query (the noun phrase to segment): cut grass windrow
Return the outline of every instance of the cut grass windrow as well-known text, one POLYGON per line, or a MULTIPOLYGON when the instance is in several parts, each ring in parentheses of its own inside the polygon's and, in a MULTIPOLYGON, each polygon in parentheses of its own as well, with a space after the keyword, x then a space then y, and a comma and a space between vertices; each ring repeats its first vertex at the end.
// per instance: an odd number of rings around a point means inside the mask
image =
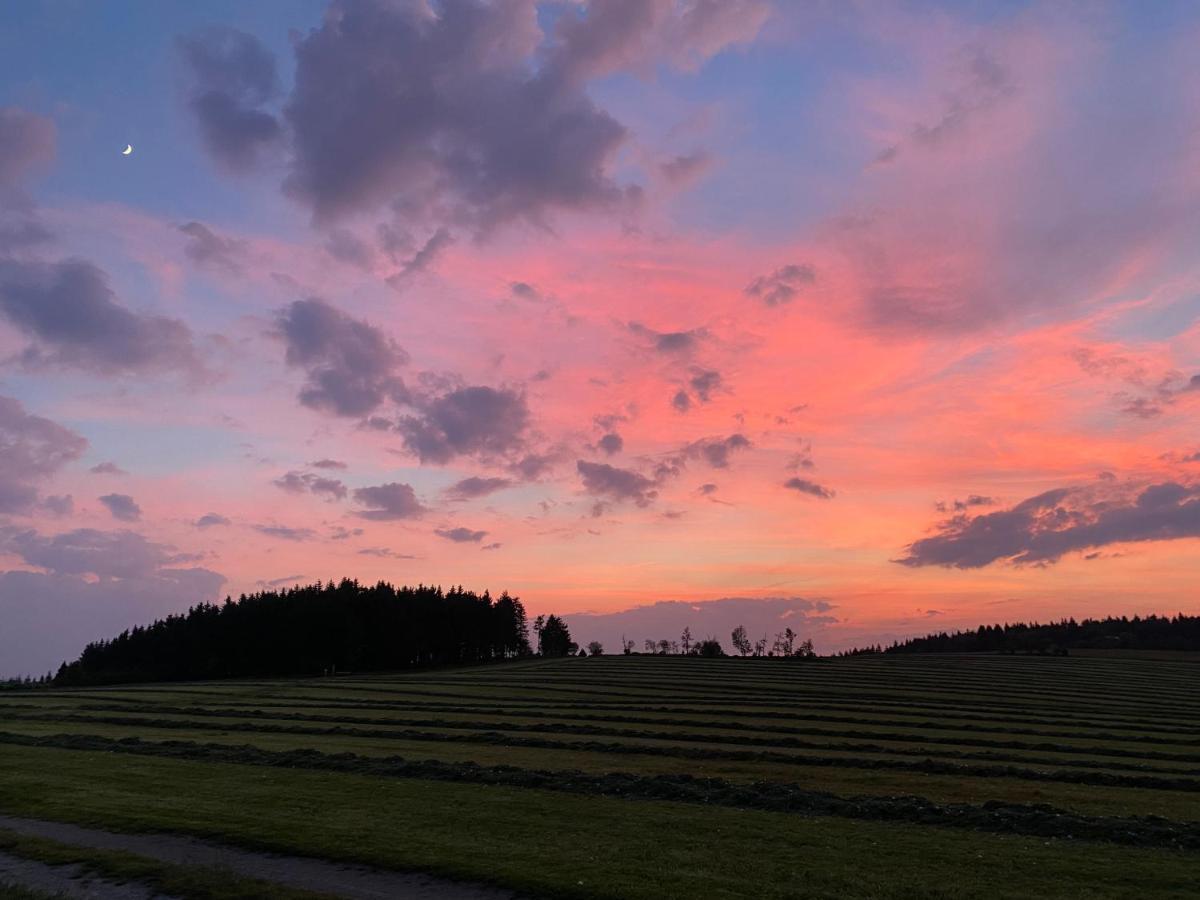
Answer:
POLYGON ((888 747, 870 744, 803 741, 797 738, 770 739, 747 736, 732 740, 726 736, 669 732, 615 731, 611 729, 564 726, 553 730, 557 733, 585 736, 619 736, 631 740, 672 742, 666 745, 591 741, 565 741, 533 736, 529 732, 547 732, 546 726, 523 726, 517 723, 485 723, 463 734, 452 729, 470 727, 436 720, 425 725, 446 730, 433 732, 402 728, 362 728, 337 725, 326 727, 280 724, 262 721, 212 723, 183 719, 83 716, 15 716, 22 720, 55 723, 76 723, 171 730, 196 730, 323 737, 349 737, 388 740, 496 744, 506 746, 737 761, 765 761, 795 765, 904 770, 934 774, 957 774, 975 777, 998 777, 1092 785, 1136 787, 1200 793, 1200 779, 1163 770, 1135 768, 1132 775, 1091 769, 1122 769, 1102 761, 1040 758, 1017 758, 1026 765, 1047 765, 1058 769, 1032 769, 1014 765, 994 766, 964 765, 927 758, 935 754, 947 759, 965 760, 1006 759, 999 754, 990 757, 983 752, 888 747), (885 758, 800 756, 769 750, 710 749, 686 744, 736 744, 742 746, 813 751, 878 754, 885 758), (890 759, 898 755, 915 759, 890 759), (1086 771, 1063 771, 1078 768, 1086 771))
MULTIPOLYGON (((715 715, 707 719, 654 717, 648 715, 579 713, 572 709, 551 711, 478 707, 402 706, 386 711, 403 714, 401 719, 345 715, 340 710, 372 711, 375 707, 349 706, 315 706, 311 709, 338 710, 338 714, 305 712, 306 707, 243 704, 232 708, 205 706, 140 705, 97 703, 78 710, 38 711, 39 707, 10 708, 14 718, 70 719, 75 716, 109 712, 192 716, 334 722, 357 725, 405 724, 418 727, 491 728, 514 730, 507 724, 491 721, 482 723, 458 720, 412 718, 415 714, 440 712, 461 715, 511 716, 553 723, 553 730, 559 731, 574 727, 577 722, 667 726, 723 730, 754 729, 760 734, 807 735, 925 743, 1122 757, 1178 763, 1200 763, 1200 745, 1194 740, 1163 739, 1147 735, 1127 735, 1105 732, 1064 732, 972 725, 969 730, 974 733, 1135 744, 1148 744, 1195 748, 1195 753, 1102 747, 1095 748, 1077 744, 1006 742, 955 735, 930 735, 926 732, 834 730, 817 727, 741 721, 729 710, 729 718, 715 715)), ((878 728, 924 728, 954 733, 955 728, 935 722, 797 715, 795 720, 878 728)), ((531 730, 547 730, 547 726, 521 724, 531 730)), ((576 732, 624 734, 629 730, 605 731, 576 732)))
POLYGON ((372 758, 349 753, 329 754, 307 749, 272 751, 254 747, 184 742, 148 742, 133 738, 117 740, 85 735, 60 735, 38 738, 0 732, 0 744, 115 753, 221 763, 332 771, 381 777, 445 781, 644 800, 670 801, 798 814, 890 822, 1059 839, 1068 839, 1190 851, 1200 850, 1200 823, 1173 822, 1156 817, 1092 817, 1045 805, 1027 805, 990 801, 983 804, 937 803, 918 797, 843 797, 780 783, 735 784, 720 778, 698 778, 687 775, 590 774, 434 761, 413 761, 400 757, 372 758))

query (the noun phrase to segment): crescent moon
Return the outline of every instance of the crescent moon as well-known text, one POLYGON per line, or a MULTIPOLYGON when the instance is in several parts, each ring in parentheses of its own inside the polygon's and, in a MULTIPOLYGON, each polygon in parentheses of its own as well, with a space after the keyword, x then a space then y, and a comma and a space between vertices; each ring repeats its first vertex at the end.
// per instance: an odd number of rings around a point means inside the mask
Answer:
POLYGON ((131 145, 127 144, 126 148, 122 151, 122 155, 128 155, 132 154, 133 150, 131 145))

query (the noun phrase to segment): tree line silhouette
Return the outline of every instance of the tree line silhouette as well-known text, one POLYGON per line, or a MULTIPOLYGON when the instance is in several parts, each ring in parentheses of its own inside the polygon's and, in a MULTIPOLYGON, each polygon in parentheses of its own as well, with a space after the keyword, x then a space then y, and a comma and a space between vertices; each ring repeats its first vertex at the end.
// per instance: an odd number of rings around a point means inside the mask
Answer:
POLYGON ((982 652, 1063 654, 1072 649, 1125 649, 1191 651, 1200 650, 1200 616, 1189 616, 1181 613, 1171 617, 1157 615, 1076 620, 1071 618, 1049 623, 1014 623, 983 625, 971 631, 942 632, 895 642, 886 648, 879 645, 845 651, 837 655, 849 656, 878 653, 982 652))
MULTIPOLYGON (((765 633, 761 639, 751 641, 744 626, 738 625, 731 633, 731 643, 740 656, 767 657, 812 658, 817 656, 811 639, 803 639, 789 627, 775 635, 773 642, 769 642, 765 633)), ((684 627, 679 640, 649 638, 644 641, 642 653, 666 656, 671 655, 698 656, 711 658, 727 656, 718 639, 711 636, 698 640, 693 637, 690 627, 684 627)), ((622 637, 622 652, 628 656, 636 652, 636 642, 622 637)), ((595 647, 602 651, 599 644, 593 642, 589 648, 595 647)))
MULTIPOLYGON (((228 598, 221 604, 201 604, 186 611, 87 645, 78 660, 63 664, 54 678, 55 685, 107 684, 120 682, 331 674, 348 671, 398 670, 437 665, 477 663, 532 655, 525 609, 520 600, 505 593, 496 598, 455 587, 448 590, 424 585, 397 588, 383 581, 369 587, 346 578, 339 583, 315 584, 228 598)), ((565 621, 554 615, 537 618, 538 651, 544 656, 563 656, 576 650, 565 621)))
MULTIPOLYGON (((439 665, 476 663, 538 655, 548 657, 603 655, 603 645, 593 640, 583 650, 572 640, 568 624, 557 615, 538 616, 532 624, 536 645, 531 646, 525 608, 517 597, 421 585, 397 588, 384 581, 368 587, 353 579, 225 598, 224 604, 205 604, 88 645, 76 661, 63 664, 54 676, 0 680, 0 688, 105 684, 125 682, 332 674, 349 671, 387 671, 439 665)), ((897 653, 979 652, 1065 654, 1074 649, 1200 650, 1200 617, 1181 614, 1169 617, 1159 615, 985 625, 969 631, 945 632, 842 651, 837 656, 897 653)), ((753 642, 740 625, 731 634, 732 647, 740 656, 799 658, 816 657, 812 642, 787 628, 769 644, 766 637, 753 642)), ((727 656, 716 637, 696 639, 685 626, 679 640, 645 639, 644 654, 713 657, 727 656)), ((634 641, 622 637, 622 653, 639 653, 634 641)))

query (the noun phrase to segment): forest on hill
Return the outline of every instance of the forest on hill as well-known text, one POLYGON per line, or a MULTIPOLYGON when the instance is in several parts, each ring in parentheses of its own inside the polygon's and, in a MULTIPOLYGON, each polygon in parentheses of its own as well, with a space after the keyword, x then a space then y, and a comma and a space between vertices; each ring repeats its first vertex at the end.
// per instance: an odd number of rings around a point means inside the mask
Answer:
POLYGON ((1143 617, 1110 617, 1078 621, 1072 618, 1050 623, 1014 623, 983 625, 971 631, 942 632, 895 642, 886 648, 878 645, 849 651, 843 655, 874 653, 986 652, 1066 653, 1073 649, 1115 649, 1200 651, 1200 616, 1189 616, 1181 613, 1172 617, 1152 615, 1143 617))
MULTIPOLYGON (((425 666, 484 662, 531 655, 525 609, 520 600, 505 593, 496 598, 457 587, 447 590, 432 586, 398 587, 382 581, 370 587, 346 578, 339 583, 316 584, 229 598, 222 604, 200 604, 187 611, 88 645, 76 662, 64 663, 53 680, 56 685, 108 684, 121 682, 332 674, 341 671, 399 670, 425 666)), ((541 655, 560 656, 576 652, 565 623, 555 615, 534 622, 541 655)))

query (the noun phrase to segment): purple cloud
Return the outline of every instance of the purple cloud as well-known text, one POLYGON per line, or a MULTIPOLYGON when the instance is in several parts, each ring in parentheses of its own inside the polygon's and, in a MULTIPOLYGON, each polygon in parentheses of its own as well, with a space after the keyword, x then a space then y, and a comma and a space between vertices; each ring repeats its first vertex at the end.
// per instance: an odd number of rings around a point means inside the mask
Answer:
POLYGON ((784 483, 785 488, 822 499, 830 499, 834 496, 834 492, 814 481, 808 479, 797 477, 793 477, 784 483))
POLYGON ((400 418, 395 427, 403 436, 405 447, 423 462, 445 463, 460 455, 475 455, 483 458, 506 457, 524 446, 524 434, 529 422, 529 413, 524 394, 513 389, 472 386, 456 389, 437 397, 414 401, 419 413, 400 418))
POLYGON ((277 315, 277 327, 286 344, 286 363, 305 370, 308 379, 298 395, 302 404, 311 408, 341 416, 362 416, 375 410, 386 400, 402 401, 408 396, 403 382, 395 371, 409 360, 406 352, 374 326, 351 317, 322 300, 316 298, 293 302, 277 315))
POLYGON ((36 341, 22 356, 29 365, 46 364, 107 374, 128 374, 179 369, 196 374, 202 370, 188 326, 175 319, 132 312, 117 302, 104 273, 91 263, 79 260, 51 263, 0 261, 0 315, 20 331, 36 341))
POLYGON ((214 27, 177 40, 177 47, 189 71, 190 79, 189 107, 196 118, 207 150, 221 166, 232 171, 244 171, 253 167, 265 148, 281 138, 281 127, 276 117, 261 108, 275 97, 279 90, 274 58, 255 37, 228 27, 214 27))
POLYGON ((251 526, 256 531, 267 536, 295 542, 307 541, 316 537, 316 532, 309 528, 303 527, 293 527, 275 524, 256 524, 251 526))
POLYGON ((466 500, 486 496, 513 485, 513 480, 500 477, 486 477, 472 476, 459 481, 446 490, 446 494, 449 499, 466 500))
POLYGON ((331 470, 344 470, 348 469, 348 465, 344 462, 339 460, 328 458, 324 458, 314 461, 309 464, 312 468, 331 470))
POLYGON ((514 219, 541 221, 550 210, 612 206, 623 196, 605 170, 625 135, 624 129, 559 72, 531 68, 540 41, 533 4, 446 0, 434 12, 421 6, 365 0, 333 3, 322 24, 297 43, 295 87, 284 109, 291 130, 293 157, 285 189, 312 207, 316 219, 327 220, 380 206, 400 197, 408 213, 454 218, 483 229, 514 219))
POLYGON ((790 264, 777 269, 768 275, 756 277, 745 289, 744 293, 748 296, 760 300, 768 306, 778 306, 789 302, 796 297, 801 289, 815 283, 816 275, 812 265, 790 264))
POLYGON ((611 456, 621 452, 624 446, 624 441, 620 434, 614 432, 610 432, 602 436, 598 442, 598 448, 607 455, 611 456))
POLYGON ((750 448, 752 445, 748 438, 738 432, 723 438, 706 438, 700 439, 686 446, 683 451, 686 458, 701 459, 714 468, 728 468, 729 458, 732 453, 750 448))
POLYGON ((47 164, 54 158, 56 150, 56 129, 53 120, 29 112, 17 107, 0 107, 0 147, 3 151, 0 155, 0 188, 17 186, 30 172, 47 164))
POLYGON ((67 464, 80 457, 88 445, 85 438, 51 420, 28 413, 18 400, 0 395, 0 513, 28 512, 37 500, 38 494, 36 483, 54 474, 67 464))
POLYGON ((130 522, 140 520, 142 511, 140 507, 130 495, 113 493, 99 497, 99 501, 105 506, 113 517, 119 520, 130 522))
POLYGON ((1163 482, 1132 492, 1126 488, 1059 488, 1036 495, 1008 509, 974 516, 959 514, 940 524, 935 535, 910 543, 905 557, 895 561, 914 568, 929 565, 963 568, 979 568, 1000 560, 1019 564, 1045 564, 1055 562, 1067 553, 1117 543, 1155 541, 1200 537, 1200 484, 1163 482))
POLYGON ((657 483, 635 471, 617 468, 607 464, 590 462, 582 459, 577 461, 576 466, 585 488, 592 495, 618 501, 631 500, 638 506, 646 506, 657 497, 657 483))
POLYGON ((426 511, 417 498, 412 487, 408 484, 394 482, 381 485, 356 489, 353 498, 362 506, 367 508, 355 513, 361 518, 379 521, 397 520, 420 517, 426 511))
POLYGON ((224 270, 232 274, 241 272, 241 258, 245 253, 245 244, 241 241, 221 236, 208 227, 198 222, 193 221, 180 226, 178 230, 189 238, 184 246, 184 254, 194 262, 201 265, 224 270))
POLYGON ((457 543, 475 542, 476 543, 480 542, 488 533, 487 531, 479 531, 473 530, 463 527, 456 527, 452 529, 437 529, 434 533, 438 536, 457 543))
POLYGON ((343 482, 337 479, 318 476, 311 473, 303 473, 295 471, 289 471, 284 475, 274 480, 273 484, 285 491, 296 494, 307 493, 322 496, 331 501, 344 499, 348 495, 348 490, 343 482))

